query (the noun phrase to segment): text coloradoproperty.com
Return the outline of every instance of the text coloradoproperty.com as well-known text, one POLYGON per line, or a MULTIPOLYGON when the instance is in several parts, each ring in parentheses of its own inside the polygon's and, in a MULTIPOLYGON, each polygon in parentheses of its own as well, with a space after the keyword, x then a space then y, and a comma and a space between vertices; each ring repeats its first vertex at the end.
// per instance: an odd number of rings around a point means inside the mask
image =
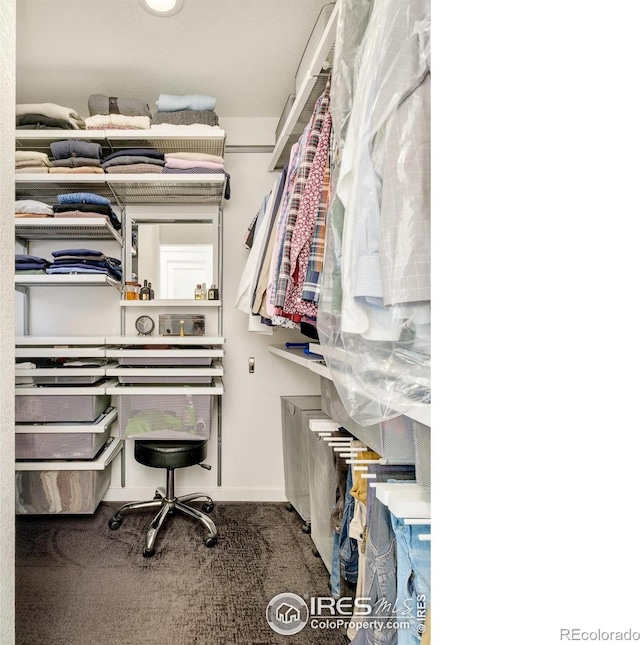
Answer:
POLYGON ((640 641, 640 631, 629 629, 625 631, 604 631, 599 629, 588 631, 577 628, 572 629, 560 629, 560 640, 573 641, 640 641))

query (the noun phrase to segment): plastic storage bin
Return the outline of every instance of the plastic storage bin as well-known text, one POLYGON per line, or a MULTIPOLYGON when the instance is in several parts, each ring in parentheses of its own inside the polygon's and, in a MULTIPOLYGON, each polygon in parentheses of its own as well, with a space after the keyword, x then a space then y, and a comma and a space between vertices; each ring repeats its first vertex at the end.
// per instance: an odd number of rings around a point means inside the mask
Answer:
MULTIPOLYGON (((15 421, 19 423, 76 422, 93 422, 100 414, 106 410, 110 403, 110 396, 102 394, 78 394, 68 395, 64 394, 52 395, 20 394, 20 389, 16 387, 15 408, 15 421)), ((55 392, 55 388, 51 388, 51 392, 55 392)))
POLYGON ((400 417, 369 426, 363 426, 354 421, 348 414, 342 402, 334 384, 331 380, 321 377, 321 386, 322 408, 324 412, 370 448, 386 459, 396 462, 413 464, 415 460, 415 452, 413 430, 413 420, 405 416, 400 417))
POLYGON ((309 419, 316 418, 327 418, 321 409, 321 396, 293 396, 281 397, 281 408, 285 490, 285 496, 306 524, 311 520, 310 497, 308 443, 309 445, 309 419))
POLYGON ((123 439, 198 440, 209 439, 211 431, 211 395, 165 394, 161 390, 156 394, 121 394, 117 396, 119 435, 123 439))
POLYGON ((17 463, 15 477, 15 514, 90 514, 94 512, 105 494, 110 482, 111 472, 111 461, 120 450, 122 442, 110 439, 99 457, 91 461, 63 462, 37 462, 17 463))

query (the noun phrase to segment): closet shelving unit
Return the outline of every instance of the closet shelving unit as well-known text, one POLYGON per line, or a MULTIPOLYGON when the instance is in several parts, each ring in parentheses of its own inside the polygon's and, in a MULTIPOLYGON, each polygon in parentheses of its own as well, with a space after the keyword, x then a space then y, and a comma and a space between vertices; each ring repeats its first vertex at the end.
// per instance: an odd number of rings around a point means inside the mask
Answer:
MULTIPOLYGON (((337 15, 336 4, 332 3, 324 7, 331 12, 325 23, 317 22, 308 42, 296 78, 296 92, 289 97, 276 129, 276 141, 268 167, 270 171, 281 169, 288 163, 291 149, 298 139, 312 116, 314 105, 325 88, 333 61, 333 47, 336 33, 337 15)), ((320 12, 319 21, 325 13, 320 12)))
MULTIPOLYGON (((221 359, 223 350, 221 301, 131 301, 121 300, 121 337, 29 337, 29 288, 37 287, 111 286, 122 292, 122 284, 108 276, 76 275, 16 275, 15 289, 25 294, 25 336, 16 339, 16 358, 58 357, 107 357, 107 353, 115 353, 114 358, 123 356, 124 347, 160 342, 169 343, 175 347, 171 350, 149 350, 140 348, 132 351, 143 352, 147 359, 170 363, 176 351, 184 358, 191 353, 209 354, 212 362, 207 368, 158 368, 157 376, 187 378, 196 374, 209 380, 206 385, 190 386, 192 395, 208 395, 217 414, 218 466, 221 464, 221 396, 224 391, 221 359), (127 306, 138 307, 218 307, 218 336, 155 340, 125 337, 127 306), (206 345, 205 349, 188 348, 195 344, 206 345)), ((30 242, 38 240, 115 240, 123 250, 123 275, 127 277, 134 254, 126 213, 127 205, 210 205, 216 208, 218 240, 218 280, 222 289, 222 206, 227 179, 223 173, 179 174, 133 174, 17 173, 15 199, 32 199, 55 205, 60 193, 89 192, 103 196, 120 209, 121 231, 116 231, 108 220, 88 218, 15 218, 16 240, 28 251, 30 242)), ((16 130, 16 149, 39 151, 50 154, 50 144, 55 141, 77 139, 100 143, 104 156, 116 151, 134 148, 152 147, 163 152, 201 152, 224 157, 226 134, 221 128, 161 127, 148 130, 16 130)), ((97 370, 105 377, 93 386, 92 392, 112 396, 114 402, 126 387, 128 394, 170 394, 166 386, 120 384, 117 363, 109 363, 97 370)), ((88 470, 105 471, 124 446, 124 441, 112 436, 103 453, 90 461, 68 461, 62 470, 88 470)), ((19 396, 33 394, 37 396, 79 393, 78 387, 20 388, 19 396)), ((57 463, 20 461, 16 466, 16 471, 42 471, 59 468, 57 463)), ((93 512, 108 486, 109 473, 96 475, 95 507, 79 512, 93 512)), ((148 368, 128 372, 128 376, 144 378, 148 368)), ((45 432, 55 433, 59 425, 41 424, 45 432)), ((55 378, 58 372, 38 371, 41 378, 55 378)), ((95 425, 84 424, 83 432, 96 432, 95 425)), ((29 432, 26 424, 18 424, 16 432, 29 432)), ((121 480, 124 487, 124 457, 121 461, 121 480)), ((19 376, 28 370, 18 368, 19 376)), ((109 417, 109 429, 115 418, 109 417)), ((222 484, 218 467, 218 485, 222 484)), ((89 378, 96 376, 87 372, 89 378)))

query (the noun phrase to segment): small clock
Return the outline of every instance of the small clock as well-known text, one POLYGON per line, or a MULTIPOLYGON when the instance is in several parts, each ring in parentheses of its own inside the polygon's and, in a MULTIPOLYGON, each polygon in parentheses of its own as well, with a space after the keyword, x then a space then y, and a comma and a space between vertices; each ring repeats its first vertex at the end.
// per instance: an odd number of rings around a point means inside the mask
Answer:
POLYGON ((155 324, 152 318, 146 315, 142 315, 136 319, 135 324, 136 329, 140 335, 148 335, 152 333, 155 328, 155 324))

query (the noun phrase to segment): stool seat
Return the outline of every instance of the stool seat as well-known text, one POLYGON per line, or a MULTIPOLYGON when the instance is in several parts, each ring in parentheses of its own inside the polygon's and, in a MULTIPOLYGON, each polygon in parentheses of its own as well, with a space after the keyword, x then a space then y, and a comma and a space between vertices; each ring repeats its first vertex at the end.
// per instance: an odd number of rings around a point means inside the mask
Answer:
POLYGON ((182 442, 166 441, 137 440, 135 444, 134 454, 136 461, 147 466, 157 468, 181 468, 201 464, 207 457, 207 441, 186 441, 182 442))

